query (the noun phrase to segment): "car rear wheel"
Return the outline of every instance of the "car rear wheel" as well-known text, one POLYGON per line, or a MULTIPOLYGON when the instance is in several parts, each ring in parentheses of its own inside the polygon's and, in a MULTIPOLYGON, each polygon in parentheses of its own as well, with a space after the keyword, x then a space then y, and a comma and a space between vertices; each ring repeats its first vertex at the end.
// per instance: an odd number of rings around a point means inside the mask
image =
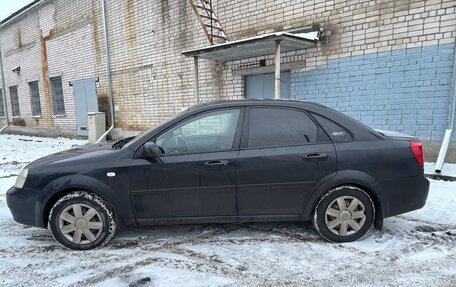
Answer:
POLYGON ((313 220, 314 227, 321 236, 327 240, 333 242, 349 242, 357 240, 366 235, 373 223, 375 214, 374 205, 369 195, 359 188, 351 186, 343 186, 331 190, 322 197, 318 203, 315 209, 313 220))
POLYGON ((56 202, 49 215, 48 226, 55 240, 67 248, 75 250, 86 250, 100 247, 108 243, 115 233, 116 229, 116 225, 112 211, 104 200, 97 196, 83 191, 78 191, 66 195, 56 202))

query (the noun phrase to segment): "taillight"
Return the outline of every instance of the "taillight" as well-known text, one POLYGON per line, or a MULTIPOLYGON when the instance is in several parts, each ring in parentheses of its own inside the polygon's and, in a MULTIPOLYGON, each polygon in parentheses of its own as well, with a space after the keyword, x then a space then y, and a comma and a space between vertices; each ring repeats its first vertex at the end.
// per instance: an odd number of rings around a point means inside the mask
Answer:
POLYGON ((422 143, 418 140, 412 140, 410 143, 411 150, 414 156, 420 167, 424 168, 424 163, 423 148, 422 143))

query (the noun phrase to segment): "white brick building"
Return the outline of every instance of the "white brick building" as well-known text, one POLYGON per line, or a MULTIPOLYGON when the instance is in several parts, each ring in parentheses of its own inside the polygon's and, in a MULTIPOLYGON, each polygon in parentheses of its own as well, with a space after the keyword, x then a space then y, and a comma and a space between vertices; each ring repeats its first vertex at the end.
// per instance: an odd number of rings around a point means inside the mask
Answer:
MULTIPOLYGON (((253 1, 213 0, 212 5, 230 41, 251 37, 277 31, 284 31, 318 26, 325 34, 314 47, 282 53, 283 86, 287 89, 286 97, 316 101, 338 109, 376 128, 394 130, 413 134, 427 142, 429 151, 434 154, 448 124, 448 112, 453 81, 456 29, 456 3, 452 0, 370 1, 366 0, 314 1, 253 1)), ((0 45, 10 129, 17 132, 53 131, 58 134, 76 135, 77 106, 74 96, 78 80, 96 80, 96 92, 99 110, 109 114, 108 90, 101 0, 37 0, 0 24, 0 45), (41 114, 36 114, 37 105, 31 97, 38 83, 41 114), (56 85, 60 78, 62 85, 62 94, 56 85), (14 102, 16 87, 18 105, 14 102), (59 103, 65 106, 54 110, 59 103), (18 66, 20 71, 12 72, 18 66)), ((188 1, 180 0, 127 0, 123 1, 105 0, 115 112, 116 135, 128 131, 140 131, 160 123, 196 101, 192 59, 181 55, 182 51, 205 47, 209 44, 188 1)), ((265 89, 263 96, 274 96, 268 88, 268 73, 274 72, 274 54, 269 54, 251 58, 224 62, 199 60, 199 85, 201 101, 240 98, 253 95, 246 86, 265 89)), ((0 111, 0 123, 4 123, 4 116, 0 111)))

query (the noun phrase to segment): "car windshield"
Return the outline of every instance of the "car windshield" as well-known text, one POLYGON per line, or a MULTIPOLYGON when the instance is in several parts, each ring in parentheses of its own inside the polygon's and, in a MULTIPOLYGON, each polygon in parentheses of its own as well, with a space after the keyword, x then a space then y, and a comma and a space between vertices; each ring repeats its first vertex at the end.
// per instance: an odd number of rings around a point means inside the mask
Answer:
MULTIPOLYGON (((137 135, 137 136, 124 139, 125 140, 127 140, 126 142, 120 145, 120 147, 117 147, 117 149, 120 149, 125 148, 129 146, 133 143, 140 139, 149 133, 153 128, 152 128, 148 130, 137 135)), ((118 143, 117 141, 115 144, 114 142, 113 148, 114 149, 116 149, 114 146, 115 145, 118 143)), ((122 141, 124 140, 122 140, 118 141, 122 141)))
POLYGON ((122 139, 114 143, 112 146, 113 149, 121 149, 128 143, 136 137, 128 137, 123 139, 122 139))
MULTIPOLYGON (((124 140, 128 140, 125 143, 117 145, 118 142, 123 141, 123 140, 121 140, 115 143, 113 145, 113 149, 120 149, 128 147, 137 141, 141 139, 145 136, 149 134, 151 131, 160 126, 160 125, 156 126, 155 126, 141 133, 134 137, 126 138, 124 140), (115 148, 114 146, 115 144, 116 146, 115 148)), ((188 108, 184 108, 183 110, 174 117, 173 118, 177 117, 183 113, 187 112, 190 109, 188 108)))

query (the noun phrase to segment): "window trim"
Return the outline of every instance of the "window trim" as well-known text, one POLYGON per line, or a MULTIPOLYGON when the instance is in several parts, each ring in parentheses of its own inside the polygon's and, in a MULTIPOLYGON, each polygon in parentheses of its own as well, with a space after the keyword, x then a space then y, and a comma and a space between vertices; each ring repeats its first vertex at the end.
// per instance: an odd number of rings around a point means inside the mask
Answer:
POLYGON ((11 105, 11 114, 13 119, 20 119, 21 117, 21 111, 20 107, 19 94, 18 85, 11 85, 10 87, 9 85, 9 90, 11 105), (14 87, 16 88, 16 94, 18 109, 18 115, 14 115, 14 109, 12 93, 11 92, 11 88, 15 88, 14 87))
POLYGON ((329 138, 331 142, 335 143, 333 144, 346 143, 350 143, 355 141, 355 137, 353 133, 348 129, 344 126, 331 119, 326 116, 322 115, 319 113, 313 112, 309 112, 309 114, 312 118, 323 131, 329 138), (332 138, 319 122, 314 116, 315 115, 316 115, 326 119, 327 120, 334 123, 336 125, 342 127, 351 137, 351 139, 352 140, 335 142, 332 138))
POLYGON ((54 75, 51 77, 50 75, 48 78, 50 89, 51 94, 52 110, 52 114, 54 118, 62 118, 66 117, 66 111, 67 113, 65 106, 65 96, 63 86, 63 80, 62 75, 54 75), (58 78, 60 78, 61 85, 62 89, 62 93, 63 109, 63 113, 55 113, 54 107, 55 101, 55 94, 52 83, 52 80, 58 78))
POLYGON ((27 84, 28 84, 32 82, 40 82, 40 76, 36 76, 38 77, 28 79, 26 80, 27 84))
POLYGON ((42 110, 41 101, 40 84, 39 80, 35 80, 34 82, 33 80, 27 82, 29 88, 30 100, 31 108, 31 112, 32 118, 42 118, 42 110), (31 85, 33 84, 36 83, 37 85, 38 92, 39 106, 39 114, 33 114, 34 110, 33 103, 33 95, 31 85))
MULTIPOLYGON (((317 129, 322 129, 326 133, 310 114, 307 110, 293 107, 279 106, 275 106, 260 105, 256 106, 248 106, 245 113, 245 117, 241 142, 240 150, 244 151, 247 150, 255 150, 277 148, 289 147, 304 146, 308 146, 322 144, 332 143, 332 142, 329 136, 329 141, 318 141, 318 138, 317 138, 315 143, 300 144, 278 145, 269 146, 253 147, 248 147, 248 140, 250 133, 250 113, 251 109, 259 108, 280 109, 287 110, 291 110, 301 112, 307 115, 312 122, 317 126, 317 129)), ((317 135, 318 136, 318 132, 317 135)))
POLYGON ((198 113, 190 115, 182 119, 175 123, 171 126, 161 131, 157 134, 144 143, 138 151, 143 149, 145 144, 146 143, 151 141, 155 143, 156 139, 165 133, 179 125, 184 122, 192 118, 201 116, 202 115, 218 111, 229 110, 236 110, 236 109, 240 111, 237 124, 236 123, 236 128, 233 143, 233 147, 230 149, 218 151, 198 152, 186 152, 174 154, 167 154, 157 155, 156 158, 173 157, 186 155, 205 154, 210 154, 214 153, 227 152, 238 151, 240 147, 240 141, 245 114, 245 106, 235 106, 231 107, 215 108, 198 113))
POLYGON ((6 119, 6 115, 4 114, 5 112, 5 98, 3 96, 3 90, 4 89, 0 88, 0 95, 2 103, 2 105, 1 107, 0 105, 1 111, 3 114, 4 115, 0 115, 0 119, 6 119))

